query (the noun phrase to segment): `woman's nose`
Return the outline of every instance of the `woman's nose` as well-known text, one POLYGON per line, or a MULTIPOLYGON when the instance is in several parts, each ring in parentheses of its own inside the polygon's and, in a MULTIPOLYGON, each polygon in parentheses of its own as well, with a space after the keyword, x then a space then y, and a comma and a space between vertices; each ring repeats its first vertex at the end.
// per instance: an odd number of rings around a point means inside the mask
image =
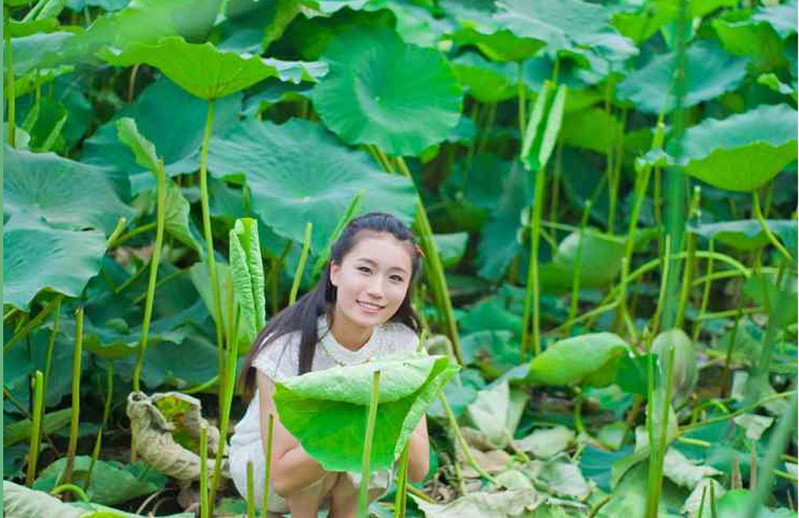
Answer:
POLYGON ((374 276, 373 280, 368 284, 367 291, 368 293, 376 298, 383 298, 382 279, 378 276, 374 276))

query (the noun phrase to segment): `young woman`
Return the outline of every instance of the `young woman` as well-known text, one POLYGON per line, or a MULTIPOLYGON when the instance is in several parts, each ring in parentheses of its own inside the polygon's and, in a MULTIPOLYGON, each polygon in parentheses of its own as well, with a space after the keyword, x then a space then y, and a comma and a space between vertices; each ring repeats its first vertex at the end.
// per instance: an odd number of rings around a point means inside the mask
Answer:
MULTIPOLYGON (((261 332, 246 360, 242 376, 247 393, 257 388, 244 417, 236 426, 230 448, 230 472, 238 491, 246 496, 246 468, 248 460, 253 462, 255 501, 260 506, 264 483, 266 433, 269 413, 274 415, 269 511, 275 513, 291 512, 292 518, 316 518, 320 508, 329 508, 331 518, 355 517, 359 489, 357 481, 351 474, 325 471, 280 423, 272 396, 275 380, 342 365, 356 365, 393 352, 415 351, 418 343, 419 320, 411 305, 411 297, 421 269, 420 251, 408 227, 391 214, 373 212, 352 220, 332 247, 331 258, 315 288, 275 316, 261 332)), ((423 480, 429 468, 429 445, 426 422, 424 416, 410 438, 408 476, 413 481, 423 480)), ((370 500, 384 494, 390 484, 391 474, 377 472, 370 481, 370 500)))

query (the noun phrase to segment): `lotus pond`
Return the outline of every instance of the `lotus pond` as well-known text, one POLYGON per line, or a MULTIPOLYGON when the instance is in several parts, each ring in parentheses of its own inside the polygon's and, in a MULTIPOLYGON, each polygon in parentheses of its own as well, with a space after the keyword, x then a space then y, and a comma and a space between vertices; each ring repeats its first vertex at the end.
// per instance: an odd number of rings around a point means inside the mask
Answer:
MULTIPOLYGON (((3 267, 3 467, 5 516, 257 516, 256 501, 241 498, 226 476, 227 441, 246 406, 234 381, 254 338, 265 322, 316 283, 342 226, 360 213, 388 210, 413 227, 425 255, 424 276, 413 302, 423 321, 422 354, 400 371, 390 361, 376 378, 366 366, 347 373, 354 382, 345 395, 363 432, 340 436, 335 450, 317 429, 300 439, 326 465, 357 472, 398 464, 398 476, 386 496, 359 511, 381 517, 796 517, 797 502, 797 1, 706 0, 4 0, 3 267), (406 479, 403 423, 416 423, 426 412, 431 442, 431 471, 420 484, 406 479), (379 389, 389 385, 404 395, 390 403, 379 389)), ((285 402, 319 408, 319 420, 339 411, 317 379, 283 386, 285 402)))

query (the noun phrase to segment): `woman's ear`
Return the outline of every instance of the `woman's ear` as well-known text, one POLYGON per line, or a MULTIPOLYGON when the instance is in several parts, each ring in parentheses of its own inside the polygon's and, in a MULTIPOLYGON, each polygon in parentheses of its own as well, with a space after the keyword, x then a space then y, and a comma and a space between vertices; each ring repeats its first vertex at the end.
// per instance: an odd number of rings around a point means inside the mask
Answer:
POLYGON ((330 281, 333 286, 338 287, 338 281, 339 267, 332 258, 330 261, 330 281))

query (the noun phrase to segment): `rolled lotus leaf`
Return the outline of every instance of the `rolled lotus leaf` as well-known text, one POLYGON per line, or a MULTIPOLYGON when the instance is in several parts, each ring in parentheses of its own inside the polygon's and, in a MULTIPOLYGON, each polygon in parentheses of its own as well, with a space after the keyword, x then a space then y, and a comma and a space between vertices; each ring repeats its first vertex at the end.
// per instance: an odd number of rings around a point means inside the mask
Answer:
MULTIPOLYGON (((208 455, 215 455, 219 444, 219 431, 216 427, 209 425, 201 415, 199 400, 181 393, 159 393, 149 396, 140 392, 133 392, 128 395, 127 414, 130 419, 134 442, 133 447, 143 460, 159 471, 169 476, 182 481, 200 480, 200 455, 176 442, 177 430, 195 440, 199 438, 200 429, 203 424, 207 426, 208 436, 208 455), (172 415, 174 422, 166 418, 158 406, 158 402, 166 398, 173 398, 187 404, 187 409, 172 415)), ((214 460, 209 458, 207 463, 212 464, 214 460)))
POLYGON ((444 356, 429 356, 424 353, 401 353, 359 365, 338 367, 304 374, 277 381, 274 399, 281 423, 297 438, 305 450, 328 471, 359 471, 361 467, 368 408, 370 403, 373 371, 380 370, 377 418, 372 448, 372 470, 390 469, 416 426, 439 392, 460 367, 444 356))
POLYGON ((35 490, 4 480, 3 485, 3 515, 7 518, 54 517, 65 518, 78 518, 91 512, 84 509, 79 509, 61 501, 57 498, 41 491, 35 490))
POLYGON ((659 361, 664 373, 665 372, 670 346, 674 345, 674 359, 672 375, 672 395, 681 402, 693 392, 698 380, 698 370, 696 352, 690 337, 681 329, 673 329, 661 333, 653 340, 651 351, 659 356, 659 361))
POLYGON ((241 311, 241 319, 239 325, 239 337, 246 343, 247 349, 265 324, 264 272, 256 220, 252 218, 237 219, 229 234, 230 238, 230 264, 233 281, 234 295, 241 311))

